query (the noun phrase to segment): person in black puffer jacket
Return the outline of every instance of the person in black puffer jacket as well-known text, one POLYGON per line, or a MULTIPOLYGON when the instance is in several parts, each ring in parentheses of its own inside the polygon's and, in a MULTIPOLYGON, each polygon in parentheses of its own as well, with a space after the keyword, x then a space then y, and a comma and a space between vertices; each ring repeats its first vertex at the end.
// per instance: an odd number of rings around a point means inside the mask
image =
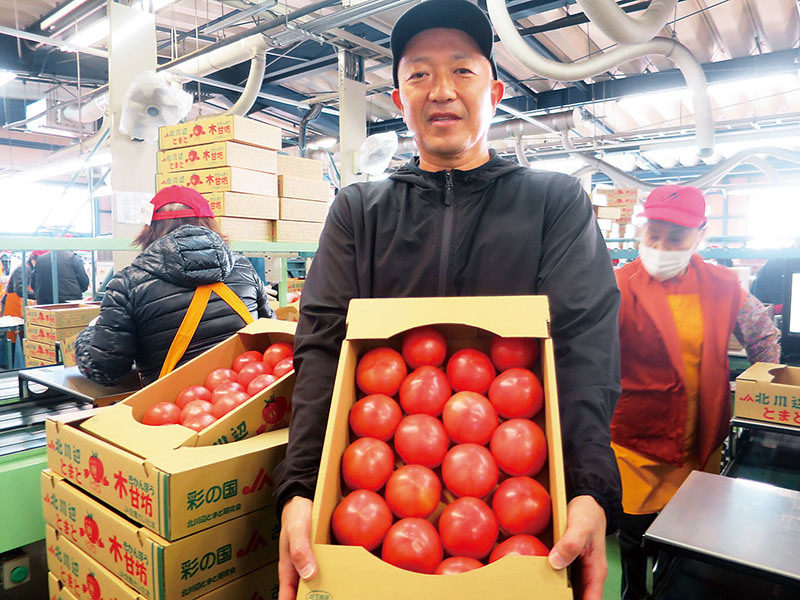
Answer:
MULTIPOLYGON (((130 265, 118 272, 109 284, 96 323, 82 331, 76 342, 76 361, 81 373, 93 381, 106 385, 114 385, 130 372, 134 362, 145 386, 157 379, 169 349, 198 286, 222 281, 236 293, 253 316, 274 318, 263 283, 246 257, 233 254, 221 236, 206 200, 194 190, 173 186, 157 193, 153 200, 156 216, 134 241, 144 249, 130 265)), ((179 364, 191 359, 226 339, 244 326, 243 319, 222 299, 212 294, 197 330, 179 364)))

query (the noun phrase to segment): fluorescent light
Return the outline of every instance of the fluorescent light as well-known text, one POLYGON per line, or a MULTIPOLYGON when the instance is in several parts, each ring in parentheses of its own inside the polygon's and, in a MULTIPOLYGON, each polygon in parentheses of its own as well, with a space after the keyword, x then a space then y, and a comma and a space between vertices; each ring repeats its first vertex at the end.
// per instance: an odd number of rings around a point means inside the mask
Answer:
POLYGON ((136 5, 142 10, 156 12, 176 2, 178 0, 142 0, 136 5))
POLYGON ((43 31, 49 29, 58 21, 88 1, 89 0, 73 0, 65 5, 49 16, 42 20, 39 28, 43 31))
POLYGON ((13 80, 17 77, 16 73, 6 70, 0 70, 0 87, 1 87, 13 80))
POLYGON ((77 46, 90 46, 107 38, 109 34, 110 23, 108 18, 104 17, 81 30, 76 34, 66 39, 66 43, 77 46))
POLYGON ((85 158, 80 156, 60 160, 37 167, 30 168, 20 172, 0 178, 4 188, 8 185, 17 185, 31 183, 62 175, 75 173, 84 167, 96 167, 107 166, 111 164, 111 153, 109 149, 99 149, 84 166, 85 158))
POLYGON ((338 142, 337 138, 329 136, 324 136, 308 142, 308 147, 312 149, 329 149, 335 146, 338 142))

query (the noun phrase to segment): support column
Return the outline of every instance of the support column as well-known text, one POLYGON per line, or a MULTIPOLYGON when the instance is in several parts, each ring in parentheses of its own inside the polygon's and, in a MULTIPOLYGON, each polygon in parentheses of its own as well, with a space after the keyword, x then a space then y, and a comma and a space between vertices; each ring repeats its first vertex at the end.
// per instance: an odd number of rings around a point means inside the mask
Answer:
POLYGON ((367 112, 366 97, 366 86, 363 82, 363 58, 345 50, 338 50, 338 75, 340 106, 339 127, 340 169, 341 188, 357 181, 366 181, 366 176, 358 173, 356 162, 356 155, 366 136, 366 116, 367 112))

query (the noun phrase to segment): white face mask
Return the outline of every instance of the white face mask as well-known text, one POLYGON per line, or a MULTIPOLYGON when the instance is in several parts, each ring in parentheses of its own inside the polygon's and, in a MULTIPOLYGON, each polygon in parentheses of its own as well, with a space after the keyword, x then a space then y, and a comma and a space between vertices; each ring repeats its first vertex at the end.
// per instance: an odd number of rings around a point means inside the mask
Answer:
POLYGON ((661 250, 650 247, 641 242, 639 243, 639 255, 645 269, 652 278, 658 281, 664 281, 672 278, 680 274, 689 264, 691 257, 695 250, 695 247, 685 250, 661 250))

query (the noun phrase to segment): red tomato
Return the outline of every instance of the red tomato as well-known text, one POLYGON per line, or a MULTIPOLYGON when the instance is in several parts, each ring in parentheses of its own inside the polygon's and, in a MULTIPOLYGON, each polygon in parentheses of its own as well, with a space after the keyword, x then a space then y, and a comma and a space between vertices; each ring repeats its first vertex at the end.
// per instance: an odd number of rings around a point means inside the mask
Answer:
POLYGON ((175 402, 182 410, 184 406, 190 402, 196 400, 201 400, 210 401, 211 395, 211 391, 206 387, 199 385, 192 385, 182 390, 177 397, 175 402))
POLYGON ((205 387, 206 387, 213 392, 221 383, 228 381, 236 381, 237 373, 231 369, 219 368, 210 372, 205 381, 205 387))
POLYGON ((442 561, 433 574, 446 575, 456 574, 476 569, 485 566, 481 562, 473 558, 460 556, 453 556, 442 561))
POLYGON ((384 394, 394 397, 407 373, 407 368, 400 354, 391 348, 381 347, 369 351, 359 360, 356 370, 356 382, 360 390, 366 394, 384 394))
POLYGON ((524 418, 529 419, 539 413, 544 404, 544 394, 542 386, 535 374, 527 369, 517 368, 510 368, 497 376, 491 384, 488 393, 489 399, 499 415, 507 419, 518 418, 524 418))
POLYGON ((497 369, 501 372, 511 368, 531 368, 539 357, 540 353, 540 349, 539 340, 532 338, 504 338, 499 336, 494 338, 491 343, 490 350, 491 359, 497 369))
POLYGON ((488 555, 494 545, 499 533, 496 519, 494 514, 486 503, 475 497, 463 497, 457 499, 449 504, 442 513, 439 520, 439 530, 443 546, 449 554, 456 556, 463 556, 480 559, 488 555))
POLYGON ((551 513, 551 500, 548 492, 539 482, 528 477, 514 477, 503 481, 493 495, 492 507, 497 517, 499 525, 504 532, 510 535, 523 534, 539 535, 546 529, 550 521, 551 513))
POLYGON ((544 434, 539 426, 526 419, 512 419, 503 423, 497 428, 492 436, 490 444, 491 451, 500 469, 512 476, 533 476, 541 470, 547 458, 547 446, 544 434))
POLYGON ((447 363, 447 374, 452 387, 456 392, 463 391, 470 391, 485 394, 496 374, 494 366, 487 355, 475 349, 468 348, 456 351, 447 363))
POLYGON ((156 403, 148 408, 145 412, 142 418, 142 423, 146 425, 162 425, 175 424, 179 423, 179 419, 181 410, 174 402, 164 401, 156 403))
POLYGON ((332 515, 331 524, 333 534, 338 542, 343 545, 362 546, 368 550, 373 550, 379 546, 383 540, 392 523, 392 514, 385 502, 377 493, 367 490, 358 490, 352 492, 340 501, 332 515))
POLYGON ((395 449, 406 464, 420 464, 432 468, 439 467, 446 453, 449 443, 444 427, 438 419, 429 415, 420 414, 406 416, 398 426, 395 432, 394 439, 395 449))
POLYGON ((451 388, 446 375, 438 368, 431 366, 421 366, 415 370, 404 379, 399 390, 399 401, 406 413, 411 414, 422 413, 437 416, 441 414, 443 406, 451 396, 451 388))
POLYGON ((441 482, 433 470, 421 465, 403 465, 393 472, 386 483, 384 495, 388 505, 394 514, 400 518, 411 517, 426 518, 433 513, 439 503, 441 494, 441 482))
POLYGON ((254 396, 277 380, 277 378, 274 374, 268 373, 264 373, 253 378, 248 385, 246 391, 250 396, 254 396))
POLYGON ((234 409, 249 399, 249 397, 246 392, 240 391, 231 391, 214 403, 211 412, 212 415, 218 419, 234 409))
POLYGON ((269 369, 265 363, 260 361, 258 362, 253 362, 244 365, 238 373, 237 382, 241 384, 246 388, 247 388, 253 379, 260 375, 269 374, 269 369))
POLYGON ((437 367, 442 365, 446 356, 447 346, 444 336, 434 327, 424 326, 409 330, 404 336, 402 344, 402 355, 409 367, 413 369, 426 365, 437 367))
POLYGON ((290 344, 284 343, 274 343, 266 349, 263 355, 263 362, 268 366, 270 370, 279 362, 282 360, 293 356, 293 348, 290 344))
POLYGON ((291 356, 280 361, 274 365, 273 370, 273 374, 278 378, 280 378, 284 375, 293 371, 294 370, 293 359, 291 356))
POLYGON ((184 406, 180 413, 179 421, 183 425, 187 419, 198 414, 210 412, 213 405, 211 402, 203 400, 194 400, 184 406))
POLYGON ((349 424, 354 434, 359 437, 372 437, 387 442, 393 437, 396 429, 402 418, 402 412, 399 405, 391 397, 381 394, 373 394, 360 399, 351 407, 349 415, 349 424))
POLYGON ((205 412, 207 413, 201 413, 187 419, 182 425, 198 432, 202 430, 213 423, 217 420, 211 413, 205 412))
POLYGON ((352 490, 365 489, 376 491, 382 488, 391 474, 394 466, 394 455, 389 445, 382 441, 374 438, 366 437, 355 440, 345 450, 342 457, 342 476, 346 486, 352 490))
POLYGON ((509 538, 497 545, 490 555, 489 562, 491 563, 507 555, 549 556, 549 550, 546 545, 534 536, 521 534, 509 538))
POLYGON ((290 402, 283 396, 279 396, 265 405, 262 411, 262 417, 267 424, 274 424, 280 421, 290 410, 290 402))
POLYGON ((426 520, 415 518, 406 518, 399 521, 390 528, 385 537, 382 549, 382 559, 387 562, 403 569, 421 573, 432 574, 443 558, 442 544, 434 526, 426 520))
POLYGON ((240 354, 234 359, 232 364, 231 369, 238 373, 240 372, 245 365, 252 363, 261 363, 263 358, 262 352, 252 350, 251 351, 247 351, 240 354))
POLYGON ((215 404, 224 397, 233 392, 245 392, 245 386, 235 381, 225 381, 218 385, 212 392, 211 399, 212 404, 215 404))
POLYGON ((489 450, 483 446, 472 443, 458 444, 448 451, 442 463, 442 478, 447 488, 456 496, 473 496, 477 498, 481 498, 489 494, 494 488, 497 483, 499 473, 497 465, 489 450))
POLYGON ((482 445, 488 443, 498 424, 497 414, 491 403, 483 396, 474 392, 458 392, 447 401, 442 412, 442 422, 447 433, 455 443, 473 443, 482 445))

